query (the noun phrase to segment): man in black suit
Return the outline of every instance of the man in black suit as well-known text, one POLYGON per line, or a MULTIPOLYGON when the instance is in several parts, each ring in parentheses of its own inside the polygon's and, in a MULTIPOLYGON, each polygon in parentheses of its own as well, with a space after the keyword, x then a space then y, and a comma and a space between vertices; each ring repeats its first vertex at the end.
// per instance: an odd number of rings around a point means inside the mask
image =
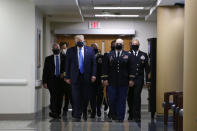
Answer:
POLYGON ((63 76, 65 62, 63 57, 64 56, 60 55, 60 48, 58 44, 54 44, 52 48, 53 54, 45 58, 45 62, 43 72, 43 84, 44 88, 48 89, 50 93, 50 108, 51 112, 49 113, 50 117, 56 118, 60 118, 62 103, 62 98, 63 96, 62 91, 63 87, 62 86, 62 82, 64 79, 64 74, 63 76))
POLYGON ((96 61, 97 65, 97 76, 96 76, 97 78, 95 82, 93 84, 92 82, 91 91, 90 103, 92 111, 91 114, 91 118, 95 118, 96 113, 98 117, 101 117, 101 107, 103 99, 103 87, 101 83, 102 68, 103 56, 103 55, 99 53, 98 47, 97 43, 93 43, 92 45, 91 43, 91 48, 92 46, 95 52, 96 61))
POLYGON ((72 85, 72 99, 74 111, 73 114, 73 120, 76 121, 80 121, 82 113, 83 113, 83 119, 87 121, 87 107, 89 99, 89 93, 91 85, 91 83, 95 82, 96 78, 96 64, 95 53, 92 47, 85 46, 84 41, 84 36, 82 35, 76 35, 75 38, 76 46, 72 47, 67 50, 66 61, 66 71, 65 80, 67 83, 72 85))
MULTIPOLYGON (((64 100, 63 115, 63 116, 67 116, 68 109, 69 103, 72 105, 72 92, 71 85, 67 83, 66 83, 64 80, 62 84, 64 88, 63 89, 63 94, 65 98, 64 100)), ((60 42, 60 50, 61 54, 66 61, 66 56, 68 44, 67 42, 60 42)), ((65 75, 65 71, 64 69, 64 73, 65 75)))
POLYGON ((103 86, 107 86, 107 94, 109 99, 110 109, 112 115, 112 119, 114 120, 118 120, 118 122, 123 122, 125 116, 126 104, 126 100, 128 88, 129 86, 133 86, 134 82, 132 81, 133 79, 133 75, 134 71, 132 66, 133 66, 131 58, 129 53, 123 50, 123 40, 121 39, 117 39, 115 45, 116 49, 107 54, 105 61, 103 63, 103 74, 102 79, 104 80, 103 84, 105 85, 103 86))
POLYGON ((141 122, 141 94, 144 83, 144 71, 146 74, 146 86, 149 87, 150 85, 150 81, 148 77, 150 70, 149 64, 148 61, 148 55, 145 53, 139 50, 139 46, 140 46, 139 40, 135 39, 133 41, 132 39, 130 54, 131 54, 131 58, 134 64, 135 74, 134 83, 135 83, 133 87, 129 88, 128 97, 129 114, 129 116, 128 120, 132 120, 133 119, 137 122, 141 122))

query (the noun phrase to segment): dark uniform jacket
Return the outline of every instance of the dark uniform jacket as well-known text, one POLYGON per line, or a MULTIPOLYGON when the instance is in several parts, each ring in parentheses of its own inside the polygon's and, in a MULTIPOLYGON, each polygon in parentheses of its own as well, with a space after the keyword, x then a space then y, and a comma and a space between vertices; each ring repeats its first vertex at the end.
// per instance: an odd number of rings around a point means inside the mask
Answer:
POLYGON ((134 75, 134 69, 132 65, 133 65, 131 57, 131 55, 127 52, 123 50, 119 58, 116 56, 116 52, 114 51, 112 51, 105 55, 103 63, 102 74, 103 74, 102 77, 103 80, 108 80, 110 86, 118 87, 123 86, 128 86, 129 80, 133 80, 132 79, 134 75))
POLYGON ((150 68, 148 60, 148 56, 145 52, 139 51, 137 56, 134 55, 133 50, 129 52, 131 54, 131 58, 133 62, 135 71, 134 76, 135 74, 135 79, 144 79, 144 75, 146 72, 146 82, 150 82, 150 68))
MULTIPOLYGON (((43 79, 43 84, 46 83, 47 83, 48 87, 50 84, 51 80, 53 80, 55 76, 55 66, 54 55, 51 55, 47 57, 46 56, 43 70, 43 74, 42 81, 43 79)), ((60 54, 60 62, 61 60, 60 67, 60 72, 61 74, 64 73, 65 67, 65 56, 60 54)))
POLYGON ((103 57, 104 56, 100 54, 96 54, 96 58, 97 68, 97 72, 96 79, 97 77, 96 82, 97 85, 101 85, 101 81, 102 71, 103 57))

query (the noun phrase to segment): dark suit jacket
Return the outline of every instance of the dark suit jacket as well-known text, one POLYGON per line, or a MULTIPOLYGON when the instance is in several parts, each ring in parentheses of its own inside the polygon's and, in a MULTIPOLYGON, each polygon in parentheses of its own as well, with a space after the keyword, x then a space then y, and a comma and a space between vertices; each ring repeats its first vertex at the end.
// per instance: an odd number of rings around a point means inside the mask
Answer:
MULTIPOLYGON (((43 76, 42 81, 43 79, 43 84, 46 83, 47 83, 48 86, 50 86, 50 82, 54 79, 55 75, 55 68, 54 55, 51 55, 47 57, 46 56, 43 70, 43 76)), ((65 63, 65 57, 64 55, 60 55, 61 62, 60 67, 60 73, 64 73, 65 63)))
MULTIPOLYGON (((65 77, 67 79, 71 79, 71 84, 78 84, 79 72, 78 54, 77 50, 77 46, 70 48, 67 51, 66 58, 65 77)), ((96 62, 95 53, 92 47, 84 46, 84 78, 86 83, 89 84, 91 83, 91 76, 96 76, 96 62)))
POLYGON ((130 51, 132 59, 134 64, 135 72, 135 79, 144 79, 144 75, 146 72, 146 82, 150 82, 150 80, 148 76, 150 72, 150 67, 148 61, 148 55, 144 52, 140 51, 138 52, 138 56, 136 57, 133 53, 133 51, 130 51))

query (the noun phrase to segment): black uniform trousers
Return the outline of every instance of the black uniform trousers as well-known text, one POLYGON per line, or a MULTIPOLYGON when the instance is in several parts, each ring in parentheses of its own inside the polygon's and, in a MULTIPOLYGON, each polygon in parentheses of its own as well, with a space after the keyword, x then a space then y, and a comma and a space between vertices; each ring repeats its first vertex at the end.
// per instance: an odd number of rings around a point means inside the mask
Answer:
POLYGON ((103 99, 103 86, 100 84, 99 83, 97 80, 96 82, 91 84, 91 88, 90 99, 90 103, 92 111, 92 114, 95 115, 96 115, 96 110, 98 113, 98 111, 100 112, 103 99))
POLYGON ((51 109, 52 113, 55 113, 59 115, 61 114, 61 111, 63 99, 62 100, 63 94, 63 90, 62 81, 64 80, 59 78, 61 77, 56 77, 54 74, 54 77, 50 79, 50 81, 48 85, 48 87, 50 94, 50 111, 51 109))
POLYGON ((80 119, 83 112, 83 115, 87 115, 87 107, 89 99, 89 95, 90 85, 85 82, 84 75, 79 72, 78 83, 76 84, 72 84, 72 95, 73 111, 73 117, 76 118, 80 119))
POLYGON ((129 108, 129 113, 130 117, 137 118, 141 118, 141 94, 144 83, 144 79, 143 79, 138 78, 134 80, 135 85, 134 86, 129 88, 128 95, 127 99, 129 108))
POLYGON ((67 84, 64 80, 63 84, 63 88, 64 86, 63 91, 63 95, 65 98, 65 100, 63 101, 65 101, 63 109, 64 112, 67 112, 68 111, 68 107, 70 103, 72 106, 72 90, 71 85, 67 84))

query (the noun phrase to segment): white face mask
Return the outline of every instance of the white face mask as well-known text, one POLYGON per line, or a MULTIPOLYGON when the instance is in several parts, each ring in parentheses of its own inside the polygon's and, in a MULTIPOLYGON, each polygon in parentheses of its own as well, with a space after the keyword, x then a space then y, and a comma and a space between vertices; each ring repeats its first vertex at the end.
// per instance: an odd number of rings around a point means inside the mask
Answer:
POLYGON ((66 54, 67 50, 68 49, 63 49, 62 53, 65 54, 66 54))

